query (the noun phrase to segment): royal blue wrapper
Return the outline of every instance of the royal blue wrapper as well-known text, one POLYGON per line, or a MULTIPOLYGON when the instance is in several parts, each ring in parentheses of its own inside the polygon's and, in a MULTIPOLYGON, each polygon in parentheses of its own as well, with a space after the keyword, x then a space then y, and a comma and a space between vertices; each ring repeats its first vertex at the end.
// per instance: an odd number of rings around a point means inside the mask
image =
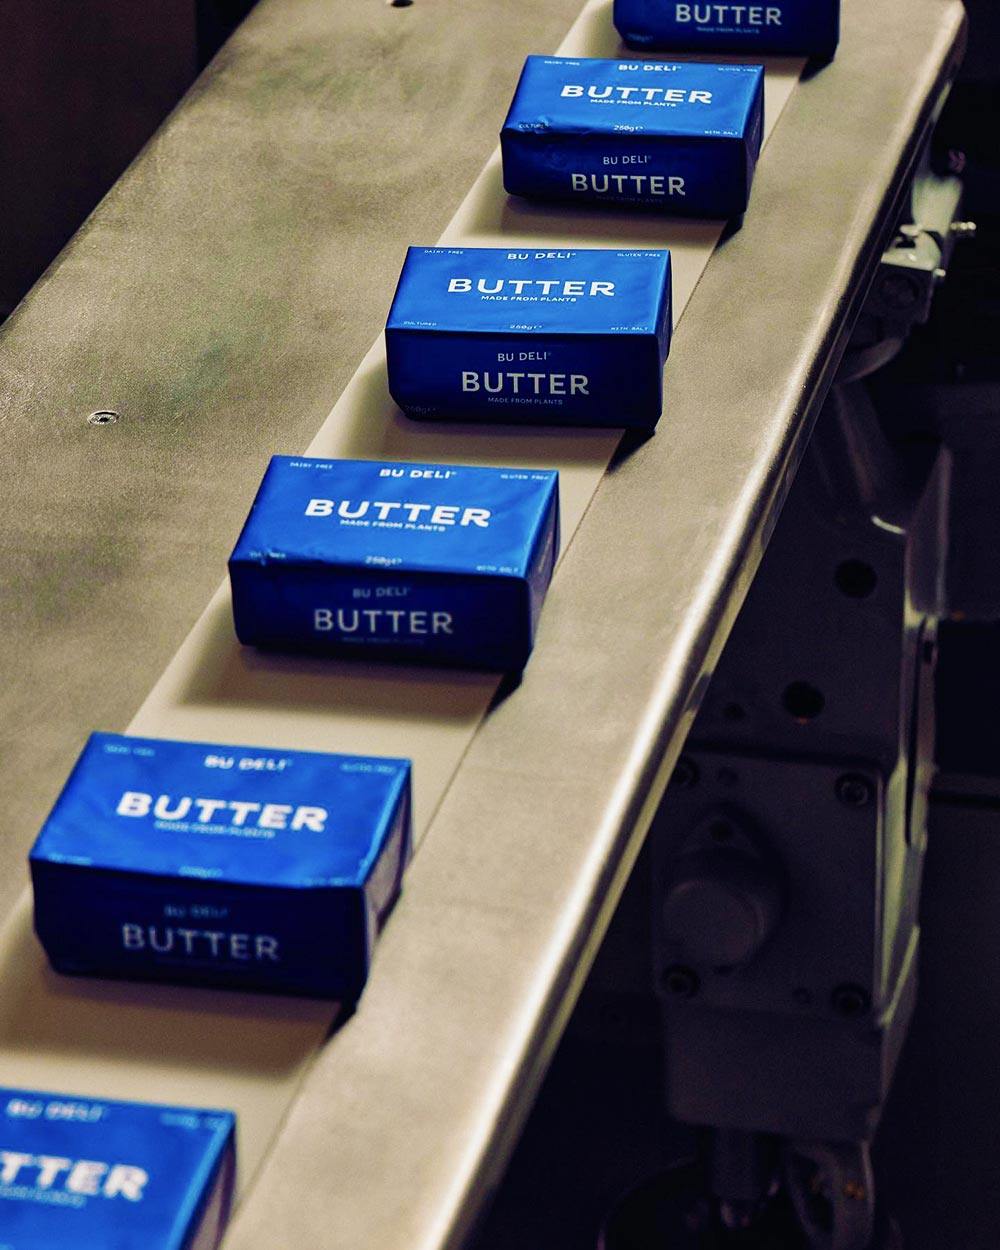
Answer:
POLYGON ((181 742, 96 733, 91 736, 31 851, 36 931, 55 969, 64 973, 354 1000, 364 987, 377 934, 398 893, 410 849, 409 761, 181 742))
POLYGON ((229 563, 236 633, 242 642, 268 649, 377 660, 415 662, 506 671, 521 669, 532 649, 537 621, 558 550, 558 474, 554 471, 361 461, 328 461, 274 456, 229 563))
POLYGON ((614 0, 614 23, 625 42, 639 49, 683 50, 732 52, 754 56, 781 54, 813 56, 829 59, 834 55, 839 39, 840 0, 772 0, 768 3, 679 3, 675 0, 614 0))
POLYGON ((0 1245, 9 1250, 213 1250, 221 1239, 229 1213, 235 1168, 235 1118, 231 1112, 143 1104, 4 1088, 0 1090, 0 1245))
POLYGON ((745 212, 763 133, 763 69, 759 66, 530 56, 527 60, 501 134, 504 186, 509 193, 525 197, 604 205, 644 206, 664 213, 727 219, 745 212))
POLYGON ((671 336, 671 276, 668 250, 409 248, 387 324, 386 339, 389 391, 405 413, 417 419, 510 422, 651 429, 662 412, 662 376, 671 336))

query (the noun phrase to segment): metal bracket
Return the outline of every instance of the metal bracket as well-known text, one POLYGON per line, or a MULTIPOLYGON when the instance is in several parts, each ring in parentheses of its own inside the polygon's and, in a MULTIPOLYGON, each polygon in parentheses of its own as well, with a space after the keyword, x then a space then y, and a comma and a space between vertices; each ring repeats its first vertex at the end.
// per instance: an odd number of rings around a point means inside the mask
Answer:
POLYGON ((662 1001, 668 1106, 675 1119, 724 1131, 839 1144, 790 1149, 800 1163, 785 1174, 807 1242, 819 1250, 866 1250, 871 1235, 874 1201, 866 1161, 913 1003, 919 889, 931 755, 934 630, 945 538, 941 504, 947 493, 949 458, 932 447, 899 451, 887 442, 862 385, 837 388, 827 401, 762 563, 704 700, 679 770, 653 826, 653 938, 656 979, 662 1001), (800 1184, 803 1158, 824 1181, 825 1217, 809 1222, 815 1205, 800 1184), (724 824, 732 836, 709 851, 704 839, 724 824))

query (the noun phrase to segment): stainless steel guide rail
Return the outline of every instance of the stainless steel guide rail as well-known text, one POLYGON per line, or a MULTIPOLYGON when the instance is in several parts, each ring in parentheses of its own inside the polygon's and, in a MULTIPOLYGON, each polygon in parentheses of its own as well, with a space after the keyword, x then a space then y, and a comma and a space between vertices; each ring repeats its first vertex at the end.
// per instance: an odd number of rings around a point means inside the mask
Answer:
MULTIPOLYGON (((490 151, 524 53, 554 48, 580 6, 488 3, 338 6, 311 0, 266 0, 0 335, 7 484, 0 548, 7 586, 0 602, 7 648, 0 783, 8 816, 0 906, 11 915, 0 946, 0 1043, 12 1082, 47 1054, 53 1080, 89 1069, 96 1091, 150 1098, 149 1067, 170 1067, 169 1094, 211 1104, 221 1083, 281 1133, 243 1143, 245 1197, 226 1244, 241 1250, 278 1246, 427 1250, 458 1245, 495 1180, 568 1014, 745 591, 857 307, 894 223, 894 209, 960 45, 963 17, 959 0, 845 0, 843 45, 835 62, 797 87, 765 151, 745 225, 715 254, 680 324, 667 375, 666 414, 657 436, 617 457, 567 551, 546 605, 538 647, 522 681, 478 729, 441 801, 420 816, 426 831, 360 1009, 317 1054, 331 1011, 317 1005, 59 981, 42 969, 19 896, 25 851, 89 728, 122 729, 213 591, 268 453, 301 451, 380 327, 405 243, 434 241, 490 151), (109 1054, 100 1016, 114 1016, 119 1038, 109 1054), (116 424, 87 425, 98 407, 121 413, 116 424)), ((269 716, 274 732, 322 744, 329 708, 315 664, 267 670, 234 652, 210 613, 200 627, 211 664, 185 672, 169 726, 205 725, 213 700, 231 717, 269 716)), ((407 681, 425 716, 402 718, 391 750, 438 719, 473 717, 491 682, 455 678, 446 701, 417 676, 407 681)), ((480 231, 565 238, 565 221, 496 199, 480 231)), ((395 706, 385 677, 347 679, 358 710, 381 728, 395 706)), ((562 453, 595 464, 614 441, 604 434, 557 440, 562 453)), ((552 450, 541 436, 521 454, 552 450)), ((377 367, 361 374, 374 396, 377 367)), ((399 454, 391 425, 385 455, 399 454)))

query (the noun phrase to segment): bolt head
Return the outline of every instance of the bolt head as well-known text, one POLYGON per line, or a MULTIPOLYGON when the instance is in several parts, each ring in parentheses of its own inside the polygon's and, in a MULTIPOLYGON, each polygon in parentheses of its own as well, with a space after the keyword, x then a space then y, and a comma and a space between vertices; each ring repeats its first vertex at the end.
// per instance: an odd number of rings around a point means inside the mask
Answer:
POLYGON ((875 798, 875 789, 870 780, 862 774, 849 773, 843 775, 837 779, 835 790, 837 799, 846 806, 854 808, 863 808, 869 806, 875 798))

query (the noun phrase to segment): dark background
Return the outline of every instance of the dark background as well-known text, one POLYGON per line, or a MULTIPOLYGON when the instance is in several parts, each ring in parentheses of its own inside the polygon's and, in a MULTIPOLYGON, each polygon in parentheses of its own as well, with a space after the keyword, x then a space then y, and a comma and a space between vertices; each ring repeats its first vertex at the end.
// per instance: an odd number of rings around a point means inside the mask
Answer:
POLYGON ((14 308, 147 141, 226 37, 253 6, 254 0, 98 0, 67 4, 61 0, 7 0, 0 8, 0 319, 14 308))

